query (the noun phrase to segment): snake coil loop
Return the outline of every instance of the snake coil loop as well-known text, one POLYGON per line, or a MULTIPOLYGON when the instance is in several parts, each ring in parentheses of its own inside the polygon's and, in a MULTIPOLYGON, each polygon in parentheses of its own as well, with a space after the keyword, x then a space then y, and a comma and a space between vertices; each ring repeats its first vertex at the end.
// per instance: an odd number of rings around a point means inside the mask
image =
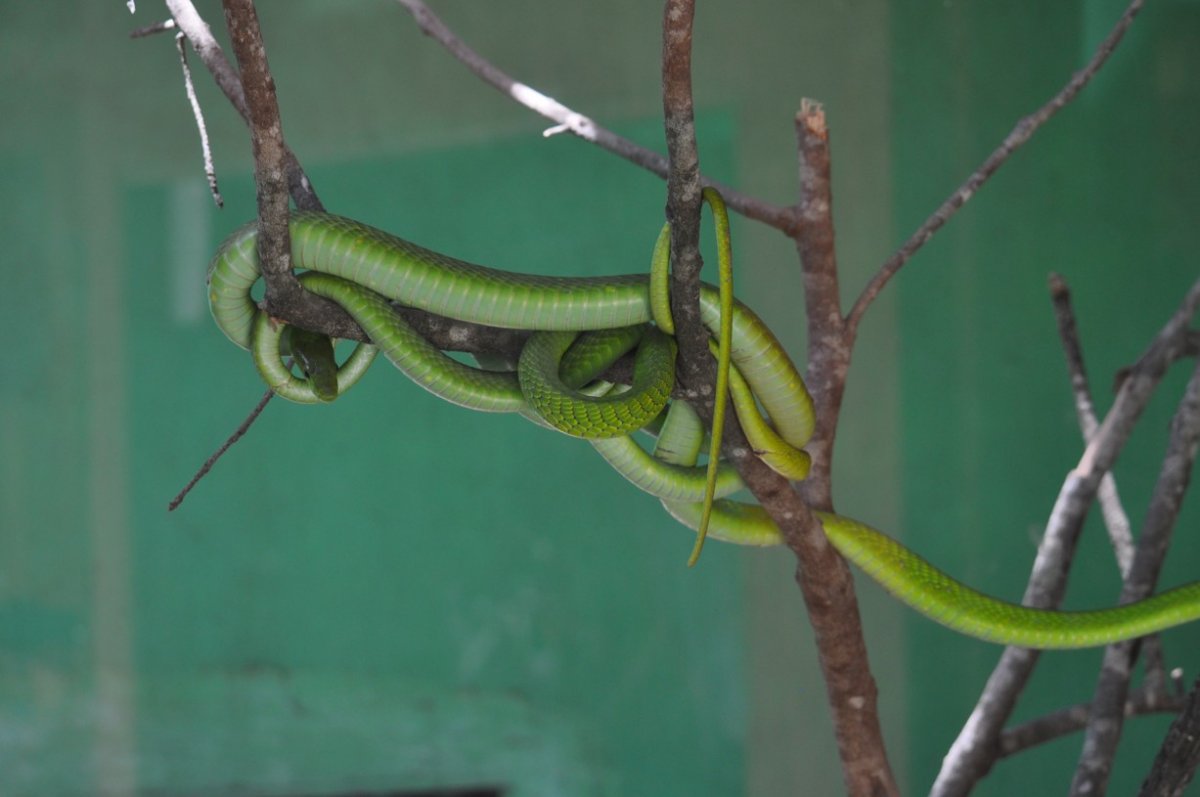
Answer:
MULTIPOLYGON (((666 287, 668 237, 665 228, 655 248, 651 273, 603 278, 556 278, 504 272, 457 260, 348 219, 321 213, 297 212, 290 223, 292 254, 306 289, 341 304, 373 342, 361 345, 336 371, 336 394, 356 383, 378 351, 423 388, 453 403, 484 412, 521 412, 537 422, 586 439, 629 481, 661 499, 669 514, 699 532, 692 560, 698 555, 706 527, 714 538, 744 545, 782 544, 780 531, 760 506, 728 500, 743 485, 732 468, 720 460, 718 418, 707 467, 696 467, 704 435, 703 425, 689 405, 676 400, 663 412, 674 377, 672 330, 666 287), (393 310, 388 300, 462 321, 536 331, 516 370, 482 370, 462 364, 430 345, 393 310), (636 386, 629 391, 594 380, 641 338, 636 386), (641 428, 658 435, 653 455, 628 435, 641 428)), ((997 643, 1039 648, 1089 647, 1137 637, 1200 618, 1200 581, 1134 603, 1098 611, 1070 612, 1039 610, 1000 601, 967 588, 882 532, 836 514, 817 513, 832 545, 889 592, 925 616, 964 634, 997 643)), ((722 289, 701 285, 701 320, 716 340, 722 402, 727 384, 740 422, 757 454, 770 466, 791 479, 804 479, 810 466, 804 447, 814 427, 813 406, 801 375, 769 328, 746 306, 734 300, 728 270, 722 269, 722 289)), ((296 402, 311 403, 334 398, 332 348, 324 341, 297 334, 281 344, 282 329, 257 308, 250 292, 259 275, 255 223, 235 231, 217 250, 208 272, 210 307, 218 326, 236 345, 252 350, 257 367, 273 391, 296 402), (298 379, 281 360, 281 345, 307 363, 307 379, 298 379)), ((717 219, 722 263, 730 262, 728 226, 720 196, 707 191, 705 196, 717 219)))

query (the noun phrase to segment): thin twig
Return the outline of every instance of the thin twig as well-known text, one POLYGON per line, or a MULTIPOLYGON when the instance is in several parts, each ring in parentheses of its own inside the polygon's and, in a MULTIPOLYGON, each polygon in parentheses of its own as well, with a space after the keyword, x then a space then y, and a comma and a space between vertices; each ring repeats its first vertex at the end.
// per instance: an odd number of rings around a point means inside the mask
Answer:
MULTIPOLYGON (((250 114, 240 78, 213 35, 208 25, 198 13, 190 0, 164 0, 178 27, 183 31, 219 87, 246 123, 250 124, 250 114)), ((312 185, 295 155, 288 149, 285 155, 289 191, 297 207, 304 210, 324 210, 312 185)), ((344 315, 346 324, 352 324, 344 315)))
MULTIPOLYGON (((1050 293, 1073 392, 1078 422, 1085 442, 1091 439, 1099 425, 1095 412, 1068 286, 1060 275, 1052 273, 1049 278, 1050 293)), ((1127 576, 1132 563, 1134 546, 1129 519, 1121 503, 1113 474, 1107 472, 1101 481, 1098 497, 1104 519, 1122 577, 1127 576)))
POLYGON ((199 14, 190 0, 165 0, 166 5, 174 21, 187 36, 190 43, 212 75, 218 86, 230 101, 241 117, 249 123, 249 112, 240 78, 213 35, 209 26, 199 14))
POLYGON ((237 442, 250 428, 275 394, 272 390, 268 389, 255 407, 230 436, 206 461, 186 485, 168 504, 168 511, 174 511, 183 501, 197 483, 206 476, 215 464, 233 444, 237 442))
POLYGON ((1084 68, 1076 72, 1058 93, 1033 113, 1019 120, 1013 129, 975 172, 971 174, 880 268, 861 293, 847 317, 848 336, 853 343, 861 319, 870 305, 890 280, 933 235, 972 197, 987 180, 1057 112, 1071 102, 1091 80, 1115 50, 1145 1, 1133 0, 1107 37, 1101 42, 1092 58, 1084 68))
POLYGON ((172 30, 176 28, 176 24, 174 19, 168 19, 163 21, 132 30, 129 35, 133 39, 141 38, 167 31, 172 30))
MULTIPOLYGON (((239 77, 206 23, 196 11, 190 0, 165 0, 168 8, 220 88, 245 121, 249 124, 250 112, 239 77)), ((410 324, 439 348, 474 353, 495 353, 498 347, 504 351, 515 350, 513 335, 503 333, 497 340, 495 328, 461 322, 394 305, 410 324)), ((313 317, 293 317, 287 308, 273 307, 279 318, 297 323, 336 338, 363 341, 368 339, 353 320, 335 304, 317 300, 320 311, 313 317)), ((297 207, 306 210, 325 210, 297 158, 285 143, 285 165, 290 194, 297 207)))
MULTIPOLYGON (((1096 416, 1069 289, 1064 278, 1053 272, 1049 278, 1050 294, 1074 396, 1077 418, 1085 442, 1091 439, 1099 425, 1096 416)), ((1123 581, 1128 578, 1134 557, 1134 544, 1131 525, 1120 499, 1113 472, 1104 473, 1099 487, 1097 498, 1123 581)), ((1145 667, 1147 684, 1166 684, 1165 660, 1160 636, 1154 635, 1143 640, 1141 652, 1145 667)))
POLYGON ((176 34, 175 41, 180 60, 186 92, 198 130, 201 142, 205 173, 211 194, 217 207, 223 207, 223 200, 218 188, 210 145, 202 110, 193 83, 190 69, 187 61, 186 50, 184 42, 186 38, 185 34, 181 32, 176 34))
MULTIPOLYGON (((1056 608, 1065 590, 1066 578, 1086 512, 1094 499, 1102 475, 1111 468, 1151 396, 1168 368, 1186 352, 1189 322, 1200 305, 1200 281, 1195 282, 1179 307, 1153 340, 1130 371, 1099 429, 1089 442, 1075 469, 1065 479, 1047 524, 1023 601, 1027 605, 1043 608, 1056 608)), ((931 792, 932 797, 958 797, 966 794, 991 767, 1000 734, 1036 664, 1040 652, 1021 648, 1007 648, 990 676, 976 706, 946 756, 931 792)))
MULTIPOLYGON (((1121 593, 1120 604, 1128 604, 1149 596, 1154 591, 1190 478, 1200 439, 1200 362, 1194 369, 1171 424, 1170 439, 1138 541, 1133 563, 1121 593)), ((1123 711, 1138 647, 1136 640, 1111 645, 1106 648, 1094 695, 1085 740, 1070 791, 1076 797, 1105 793, 1123 726, 1123 711)))
MULTIPOLYGON (((485 82, 525 107, 554 122, 555 126, 545 131, 546 136, 566 131, 665 179, 669 176, 668 158, 641 146, 602 127, 589 117, 571 109, 553 98, 511 77, 472 49, 448 27, 420 0, 397 0, 411 15, 422 32, 440 43, 458 60, 485 82)), ((791 235, 795 220, 792 208, 775 206, 744 194, 701 175, 701 186, 711 186, 719 190, 730 209, 791 235)))
MULTIPOLYGON (((393 308, 421 335, 441 350, 498 355, 514 361, 522 349, 527 333, 465 322, 434 315, 417 309, 393 304, 393 308)), ((167 5, 174 17, 170 27, 177 23, 227 98, 248 124, 250 109, 239 77, 204 21, 189 0, 167 0, 167 5)), ((285 165, 292 200, 302 209, 323 210, 323 206, 298 161, 285 143, 285 165)), ((365 341, 366 337, 358 326, 338 307, 328 304, 329 314, 312 321, 312 328, 338 338, 365 341)), ((616 382, 628 382, 631 377, 629 363, 622 361, 610 368, 604 377, 616 382)), ((224 451, 228 444, 214 455, 193 481, 203 476, 224 451)), ((293 321, 287 308, 273 308, 278 317, 293 321)), ((262 409, 255 409, 244 422, 249 424, 262 409)), ((229 441, 234 441, 242 435, 236 432, 229 441)), ((682 392, 677 390, 675 397, 682 397, 682 392)))
MULTIPOLYGON (((1085 729, 1091 707, 1091 703, 1079 703, 1010 728, 1004 731, 999 740, 996 759, 1006 758, 1061 737, 1085 729)), ((1130 695, 1124 706, 1123 711, 1125 718, 1158 713, 1178 713, 1185 705, 1185 697, 1156 689, 1142 688, 1130 695)))

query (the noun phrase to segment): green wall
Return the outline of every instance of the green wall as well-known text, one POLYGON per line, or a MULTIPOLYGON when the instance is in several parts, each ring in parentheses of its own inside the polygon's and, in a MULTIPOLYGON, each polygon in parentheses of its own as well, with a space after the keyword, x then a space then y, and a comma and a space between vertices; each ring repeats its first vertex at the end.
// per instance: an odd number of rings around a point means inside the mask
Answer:
MULTIPOLYGON (((1038 540, 1065 474, 1080 458, 1079 433, 1045 279, 1054 270, 1070 284, 1096 403, 1103 413, 1111 403, 1114 374, 1136 359, 1197 277, 1195 209, 1200 203, 1196 180, 1200 88, 1192 78, 1200 50, 1200 4, 1175 2, 1157 5, 1138 18, 1126 41, 1077 104, 1062 113, 979 194, 899 279, 905 540, 974 586, 1016 600, 1022 594, 1038 540)), ((990 152, 1019 116, 1031 112, 1085 62, 1125 5, 1118 2, 1041 4, 1034 12, 1008 5, 964 4, 895 16, 892 38, 898 73, 893 92, 898 229, 910 230, 990 152)), ((914 789, 927 788, 998 657, 996 652, 909 617, 909 649, 929 652, 910 661, 909 739, 914 789)), ((1166 378, 1116 469, 1118 487, 1136 534, 1157 475, 1170 421, 1192 365, 1184 361, 1166 378)), ((1091 697, 1103 651, 1045 654, 1016 712, 1018 722, 1091 697)), ((999 765, 975 793, 1005 796, 1039 783, 1039 793, 1065 793, 1079 753, 1079 737, 1070 737, 999 765)), ((1111 550, 1098 510, 1087 521, 1065 605, 1085 609, 1113 604, 1121 591, 1111 550)), ((1113 794, 1135 794, 1170 720, 1162 716, 1129 720, 1111 786, 1113 794)), ((1160 583, 1164 588, 1194 579, 1200 569, 1200 513, 1192 501, 1181 517, 1160 583)), ((1163 635, 1168 666, 1183 666, 1187 683, 1195 677, 1200 630, 1194 626, 1163 635)))
MULTIPOLYGON (((513 419, 476 415, 437 401, 385 366, 332 407, 273 405, 174 515, 165 503, 262 394, 248 357, 218 334, 204 307, 203 268, 220 237, 254 214, 248 141, 237 120, 202 74, 199 81, 227 207, 217 212, 205 194, 196 139, 169 40, 129 41, 125 32, 159 17, 159 6, 58 2, 0 5, 0 233, 5 241, 0 392, 0 796, 333 794, 348 791, 497 784, 515 795, 834 794, 842 791, 823 688, 787 553, 709 545, 699 568, 683 568, 691 538, 584 446, 513 419)), ((973 584, 1012 598, 1020 594, 1037 531, 1080 448, 1044 285, 1051 268, 1072 281, 1098 396, 1116 368, 1131 361, 1195 276, 1196 66, 1200 5, 1166 1, 1147 10, 1107 72, 914 261, 867 317, 858 343, 836 463, 838 509, 889 530, 973 584)), ((823 100, 832 126, 839 254, 847 297, 1010 128, 1076 68, 1119 10, 1112 3, 754 2, 701 5, 695 40, 701 155, 706 172, 781 204, 793 201, 796 181, 792 116, 802 96, 823 100)), ((662 183, 569 137, 542 138, 543 124, 454 64, 391 3, 290 2, 260 8, 288 135, 328 207, 468 259, 540 273, 619 273, 643 269, 663 211, 662 183)), ((658 149, 659 4, 636 0, 595 4, 508 1, 437 6, 462 36, 517 77, 658 149)), ((860 593, 891 757, 907 793, 924 793, 1000 651, 947 633, 905 612, 865 581, 860 593)), ((798 353, 804 336, 795 252, 785 237, 737 219, 738 291, 798 353)), ((1135 523, 1150 488, 1181 379, 1172 376, 1117 473, 1135 523)), ((1047 656, 1020 713, 1027 717, 1089 696, 1099 652, 1047 656)), ((1072 738, 997 769, 982 794, 1068 781, 1079 743, 1072 738)), ((1069 599, 1078 606, 1110 603, 1118 591, 1099 527, 1090 527, 1069 599)), ((1161 736, 1164 721, 1136 719, 1113 791, 1132 789, 1161 736)), ((1192 579, 1200 552, 1195 509, 1185 517, 1163 584, 1192 579)), ((1195 666, 1196 630, 1167 635, 1169 662, 1195 666)), ((219 3, 199 7, 216 24, 219 3)))

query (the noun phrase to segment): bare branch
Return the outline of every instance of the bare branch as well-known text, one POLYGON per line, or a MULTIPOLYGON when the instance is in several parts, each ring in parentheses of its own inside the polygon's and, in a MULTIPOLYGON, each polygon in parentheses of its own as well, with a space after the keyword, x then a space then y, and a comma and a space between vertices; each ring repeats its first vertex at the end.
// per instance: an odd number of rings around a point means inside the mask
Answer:
MULTIPOLYGON (((1091 439, 1099 425, 1095 412, 1069 289, 1065 281, 1060 275, 1052 273, 1049 278, 1051 298, 1075 400, 1077 418, 1085 442, 1091 439)), ((1121 502, 1113 473, 1109 472, 1102 477, 1097 497, 1122 578, 1128 577, 1133 562, 1134 545, 1130 522, 1121 502)), ((1144 640, 1141 651, 1145 662, 1147 682, 1165 683, 1165 664, 1160 637, 1155 635, 1144 640)))
MULTIPOLYGON (((785 506, 776 508, 760 496, 760 500, 784 530, 798 561, 797 580, 800 584, 817 643, 849 795, 894 795, 899 793, 887 756, 878 714, 876 685, 872 676, 852 576, 846 564, 828 542, 821 527, 808 511, 800 516, 799 527, 785 506)), ((799 169, 798 227, 795 240, 802 267, 808 325, 808 372, 806 377, 817 414, 816 432, 807 449, 813 454, 813 470, 800 487, 806 505, 832 510, 831 462, 833 441, 843 396, 850 355, 841 316, 832 216, 831 170, 827 125, 822 107, 806 99, 796 117, 799 169)))
MULTIPOLYGON (((440 349, 476 353, 519 352, 520 339, 508 331, 497 333, 495 328, 447 319, 409 308, 393 305, 413 327, 440 349)), ((184 32, 221 89, 248 124, 250 113, 240 79, 212 34, 208 25, 199 15, 189 0, 165 0, 179 28, 184 32)), ((294 316, 287 307, 271 307, 279 317, 336 338, 365 341, 366 337, 359 327, 337 306, 310 296, 321 309, 313 318, 294 316)), ((289 190, 296 206, 302 209, 320 210, 324 209, 303 169, 291 149, 286 149, 285 160, 289 190)))
POLYGON ((265 299, 266 310, 272 315, 304 328, 343 338, 361 338, 362 333, 341 307, 335 303, 305 292, 291 271, 288 197, 297 164, 284 140, 273 78, 270 73, 253 0, 224 0, 225 16, 235 54, 241 69, 245 104, 247 108, 253 146, 258 207, 258 235, 256 241, 262 275, 266 286, 265 299))
MULTIPOLYGON (((249 123, 250 113, 240 79, 207 25, 189 0, 165 0, 175 22, 186 35, 221 89, 243 118, 249 123)), ((396 308, 424 334, 431 335, 430 341, 457 350, 484 353, 492 351, 492 342, 488 339, 489 328, 441 319, 420 312, 396 308), (453 340, 438 336, 438 331, 452 328, 457 336, 453 340)), ((340 308, 313 297, 308 298, 320 309, 312 315, 294 313, 290 306, 271 305, 272 312, 281 318, 334 337, 364 341, 366 336, 340 308)), ((494 71, 490 82, 510 94, 506 86, 521 86, 473 54, 421 3, 407 3, 406 6, 426 31, 457 53, 459 48, 494 71)), ((293 153, 288 149, 285 156, 289 187, 293 200, 302 209, 324 209, 293 153)), ((755 209, 755 202, 719 185, 730 207, 778 227, 791 210, 762 205, 755 209)), ((655 153, 649 153, 657 161, 651 168, 662 176, 666 176, 666 159, 655 153)), ((562 113, 575 113, 564 108, 548 118, 562 120, 562 113)), ((604 142, 606 131, 597 127, 599 140, 604 142)), ((529 97, 539 96, 537 92, 527 87, 529 97)))
POLYGON ((848 333, 853 341, 862 317, 870 305, 890 280, 911 258, 978 190, 988 179, 1056 113, 1072 101, 1090 81, 1113 53, 1145 1, 1133 0, 1107 37, 1101 42, 1092 58, 1084 68, 1076 72, 1058 93, 1033 113, 1021 119, 1012 130, 976 171, 969 176, 880 268, 857 299, 847 318, 848 333))
POLYGON ((185 35, 181 32, 175 35, 175 43, 179 56, 184 79, 186 93, 193 112, 195 121, 200 135, 204 165, 205 174, 211 193, 218 208, 223 207, 223 200, 219 191, 216 178, 211 149, 201 107, 195 90, 187 60, 186 51, 184 44, 185 35))
POLYGON ((243 119, 249 122, 250 116, 240 78, 225 56, 221 47, 213 36, 210 28, 189 0, 164 0, 174 21, 185 34, 192 46, 215 79, 218 86, 230 101, 243 119))
MULTIPOLYGON (((1069 568, 1086 512, 1094 499, 1103 474, 1110 470, 1151 396, 1169 366, 1187 349, 1188 324, 1200 304, 1200 281, 1195 282, 1179 308, 1132 367, 1103 423, 1089 442, 1076 468, 1066 477, 1047 524, 1023 601, 1026 605, 1053 609, 1062 600, 1069 568)), ((965 796, 977 781, 990 769, 1000 734, 1036 664, 1039 651, 1008 647, 993 671, 975 707, 944 760, 930 795, 937 797, 965 796)))
POLYGON ((132 39, 147 37, 159 33, 175 29, 176 25, 174 19, 168 19, 163 21, 132 30, 129 35, 132 39))
MULTIPOLYGON (((224 52, 213 36, 209 27, 196 10, 190 0, 164 0, 175 22, 184 33, 220 88, 246 123, 250 124, 250 113, 239 76, 225 56, 224 52)), ((308 210, 324 210, 311 184, 294 154, 288 149, 285 156, 289 190, 298 208, 308 210)), ((342 323, 351 323, 346 318, 342 323)))
POLYGON ((805 494, 814 506, 832 509, 830 479, 834 441, 849 367, 851 351, 842 317, 832 210, 831 160, 826 119, 821 105, 805 98, 795 118, 795 125, 800 163, 799 176, 798 230, 795 239, 802 269, 808 337, 806 383, 814 399, 817 421, 813 439, 806 448, 813 455, 813 470, 805 484, 805 494))
MULTIPOLYGON (((1131 603, 1149 596, 1154 590, 1190 478, 1200 439, 1200 364, 1196 364, 1172 422, 1169 443, 1138 542, 1134 561, 1121 593, 1120 604, 1131 603)), ((1073 795, 1102 794, 1106 792, 1112 764, 1123 726, 1123 708, 1138 650, 1137 641, 1126 641, 1106 648, 1094 695, 1085 740, 1071 789, 1073 795)))
POLYGON ((289 200, 285 167, 285 148, 279 109, 253 0, 223 0, 226 22, 242 76, 242 84, 248 109, 255 168, 254 172, 258 207, 258 233, 256 242, 262 276, 266 285, 265 302, 272 315, 281 315, 281 309, 293 304, 302 306, 304 293, 292 272, 289 230, 289 200))
MULTIPOLYGON (((1060 275, 1051 273, 1049 280, 1051 297, 1073 391, 1077 417, 1085 443, 1095 434, 1098 424, 1092 399, 1069 291, 1066 283, 1060 275)), ((1129 520, 1121 503, 1113 474, 1107 472, 1101 480, 1098 497, 1105 523, 1121 574, 1126 576, 1132 563, 1134 546, 1129 520)))
POLYGON ((662 73, 664 124, 670 166, 667 182, 666 216, 670 224, 671 306, 679 349, 678 377, 695 393, 698 401, 710 408, 714 398, 714 370, 708 348, 709 336, 702 323, 699 306, 699 287, 702 262, 699 250, 702 187, 699 177, 699 160, 695 131, 691 76, 691 49, 694 0, 667 0, 664 12, 662 73))
MULTIPOLYGON (((898 794, 888 762, 877 711, 877 689, 870 671, 851 574, 829 542, 811 510, 787 481, 760 462, 747 446, 735 421, 726 427, 725 452, 738 469, 751 492, 773 518, 798 559, 797 578, 814 629, 848 792, 856 797, 898 794)), ((668 178, 667 214, 672 226, 672 308, 681 355, 680 380, 701 394, 691 400, 703 414, 710 412, 713 395, 712 360, 707 348, 708 334, 700 323, 698 307, 700 177, 692 109, 690 57, 693 0, 668 0, 664 12, 663 94, 665 127, 672 171, 668 178)), ((826 166, 816 178, 825 187, 801 195, 812 199, 814 230, 823 224, 815 217, 829 213, 827 153, 826 166)), ((832 247, 832 235, 808 249, 813 252, 832 247)))
POLYGON ((1148 775, 1139 792, 1139 797, 1182 797, 1200 763, 1200 678, 1197 678, 1183 710, 1170 727, 1148 775))
POLYGON ((216 463, 232 445, 236 443, 250 428, 275 394, 272 390, 268 389, 255 407, 230 436, 204 463, 183 488, 168 504, 168 511, 174 511, 184 500, 197 483, 208 474, 216 463))
MULTIPOLYGON (((545 135, 567 132, 604 149, 664 179, 669 175, 668 159, 606 129, 587 116, 575 111, 536 89, 514 79, 477 53, 464 42, 420 0, 397 0, 411 15, 423 33, 442 44, 454 57, 485 82, 525 107, 554 122, 556 126, 545 131, 545 135)), ((775 206, 744 194, 701 175, 701 185, 713 187, 720 191, 728 206, 736 212, 791 235, 795 224, 793 208, 775 206)))
MULTIPOLYGON (((1088 720, 1091 704, 1079 703, 1005 730, 999 740, 996 760, 1008 757, 1085 728, 1088 720)), ((1185 697, 1159 690, 1143 688, 1131 695, 1124 705, 1123 711, 1125 718, 1157 713, 1178 713, 1185 705, 1185 697)))

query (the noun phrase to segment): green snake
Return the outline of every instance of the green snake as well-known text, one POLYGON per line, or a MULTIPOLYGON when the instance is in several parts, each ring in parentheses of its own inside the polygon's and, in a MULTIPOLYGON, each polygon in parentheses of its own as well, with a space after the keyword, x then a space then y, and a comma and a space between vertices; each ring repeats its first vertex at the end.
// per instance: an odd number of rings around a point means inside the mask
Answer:
MULTIPOLYGON (((217 324, 234 343, 253 352, 257 368, 275 393, 298 402, 328 401, 357 382, 378 351, 418 384, 444 399, 475 410, 522 413, 536 422, 587 439, 627 480, 660 498, 669 514, 693 529, 705 529, 704 517, 711 506, 708 536, 736 544, 762 546, 782 544, 781 532, 761 507, 728 499, 744 486, 730 465, 713 456, 707 468, 696 465, 705 432, 687 402, 669 400, 674 377, 674 346, 660 278, 642 274, 609 277, 563 278, 505 272, 457 260, 349 219, 316 212, 295 212, 290 221, 291 252, 305 289, 340 304, 369 336, 333 373, 331 349, 315 335, 290 333, 259 309, 250 292, 259 275, 254 221, 237 230, 221 244, 208 270, 210 307, 217 324), (438 350, 406 324, 389 301, 470 323, 532 331, 516 369, 482 360, 489 370, 464 365, 438 350), (612 386, 595 379, 634 345, 637 349, 632 386, 612 386), (311 377, 296 377, 280 356, 289 349, 311 377), (658 438, 652 454, 631 436, 639 428, 658 438)), ((831 544, 844 556, 899 600, 944 626, 979 639, 1016 646, 1051 649, 1090 647, 1138 637, 1200 618, 1200 581, 1134 603, 1096 611, 1044 611, 998 600, 964 586, 882 532, 844 516, 816 512, 831 544)), ((743 303, 728 300, 722 313, 722 291, 703 284, 700 297, 702 321, 716 339, 728 336, 728 382, 737 415, 757 455, 792 480, 806 477, 809 460, 803 449, 814 429, 813 405, 800 373, 769 328, 743 303)), ((661 276, 667 253, 665 229, 655 250, 655 273, 661 276)), ((728 231, 718 235, 720 245, 728 246, 728 231)))

